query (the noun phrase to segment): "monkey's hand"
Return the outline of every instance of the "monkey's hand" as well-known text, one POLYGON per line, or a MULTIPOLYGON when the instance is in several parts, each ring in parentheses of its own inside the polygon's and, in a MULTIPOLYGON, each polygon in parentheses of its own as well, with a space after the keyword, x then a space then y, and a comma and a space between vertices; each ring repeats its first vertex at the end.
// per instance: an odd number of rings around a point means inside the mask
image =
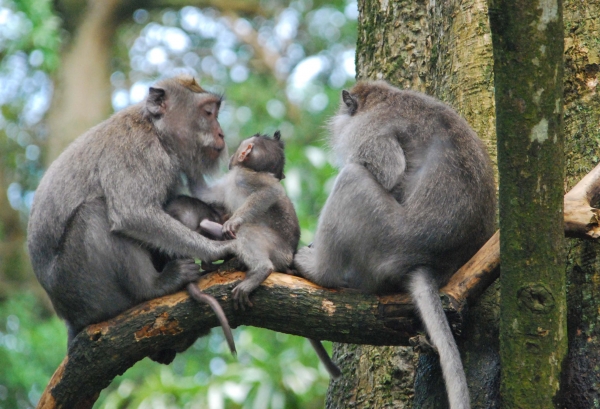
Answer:
POLYGON ((222 233, 224 238, 227 239, 235 239, 236 237, 236 233, 242 223, 242 219, 238 217, 235 217, 228 220, 223 224, 222 233))
POLYGON ((199 266, 195 263, 194 259, 176 259, 167 263, 161 274, 159 276, 160 286, 167 287, 179 288, 186 284, 197 280, 202 276, 199 266))

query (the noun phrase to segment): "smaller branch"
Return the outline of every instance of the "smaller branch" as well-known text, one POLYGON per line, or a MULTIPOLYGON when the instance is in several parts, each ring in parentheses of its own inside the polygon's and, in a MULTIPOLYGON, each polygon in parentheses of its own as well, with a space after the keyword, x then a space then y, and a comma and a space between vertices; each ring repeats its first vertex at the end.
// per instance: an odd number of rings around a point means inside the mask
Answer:
POLYGON ((564 202, 565 234, 569 237, 575 237, 591 239, 596 239, 600 237, 600 210, 591 206, 591 202, 599 197, 600 191, 600 163, 589 173, 572 189, 564 196, 564 202))
POLYGON ((471 302, 478 298, 499 276, 500 254, 499 239, 500 233, 498 230, 475 255, 462 267, 453 275, 447 285, 441 289, 441 292, 450 296, 454 299, 463 302, 471 302))

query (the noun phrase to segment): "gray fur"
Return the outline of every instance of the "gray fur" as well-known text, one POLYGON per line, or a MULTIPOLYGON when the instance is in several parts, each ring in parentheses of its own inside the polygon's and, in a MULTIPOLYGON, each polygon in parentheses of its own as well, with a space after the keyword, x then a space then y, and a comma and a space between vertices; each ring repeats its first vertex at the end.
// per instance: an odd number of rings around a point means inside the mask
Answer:
POLYGON ((332 147, 340 162, 341 169, 321 214, 312 247, 299 250, 295 258, 295 265, 301 275, 322 286, 355 288, 368 293, 383 294, 404 291, 410 292, 427 331, 438 350, 452 409, 465 409, 470 407, 468 391, 460 357, 436 292, 485 242, 493 234, 495 211, 495 188, 491 163, 483 144, 466 122, 451 108, 435 99, 416 92, 397 89, 382 81, 358 83, 351 91, 344 93, 340 110, 330 123, 332 147))
POLYGON ((105 320, 143 301, 176 291, 200 276, 197 266, 185 260, 171 260, 162 272, 156 270, 151 259, 151 250, 160 250, 170 256, 216 260, 234 252, 234 243, 212 241, 190 230, 164 212, 163 207, 179 189, 181 172, 186 175, 193 189, 204 184, 202 175, 213 171, 226 150, 222 132, 217 120, 220 97, 202 90, 189 76, 160 81, 151 91, 146 101, 122 110, 84 134, 71 144, 48 169, 36 191, 28 228, 28 247, 36 276, 48 294, 59 316, 65 319, 69 332, 69 341, 87 325, 105 320))
POLYGON ((245 279, 233 291, 234 301, 237 307, 253 306, 248 296, 274 271, 287 271, 292 263, 299 239, 300 231, 297 217, 293 206, 280 182, 283 172, 283 166, 285 159, 282 143, 277 139, 257 135, 242 142, 239 148, 232 158, 230 164, 231 170, 213 186, 199 192, 199 198, 209 204, 224 207, 230 217, 223 225, 223 233, 225 237, 236 237, 237 256, 249 269, 245 279), (251 145, 250 152, 246 157, 243 153, 251 145), (264 170, 273 169, 274 174, 264 170))

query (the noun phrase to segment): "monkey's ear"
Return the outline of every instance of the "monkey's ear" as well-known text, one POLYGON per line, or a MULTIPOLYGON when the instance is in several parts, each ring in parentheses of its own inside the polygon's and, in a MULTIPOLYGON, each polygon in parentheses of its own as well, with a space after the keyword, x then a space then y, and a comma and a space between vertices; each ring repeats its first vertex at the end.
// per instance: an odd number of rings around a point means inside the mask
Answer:
POLYGON ((253 143, 249 143, 239 154, 238 160, 239 162, 243 162, 248 159, 249 156, 254 146, 254 144, 253 143))
POLYGON ((150 87, 148 96, 146 102, 146 108, 152 116, 159 116, 164 114, 166 106, 165 103, 165 90, 161 88, 150 87))
POLYGON ((274 135, 274 139, 278 141, 280 140, 281 136, 280 130, 276 130, 278 131, 275 131, 274 135))
POLYGON ((349 115, 353 116, 358 107, 358 104, 357 99, 346 90, 342 90, 342 97, 343 101, 346 105, 348 108, 349 115))

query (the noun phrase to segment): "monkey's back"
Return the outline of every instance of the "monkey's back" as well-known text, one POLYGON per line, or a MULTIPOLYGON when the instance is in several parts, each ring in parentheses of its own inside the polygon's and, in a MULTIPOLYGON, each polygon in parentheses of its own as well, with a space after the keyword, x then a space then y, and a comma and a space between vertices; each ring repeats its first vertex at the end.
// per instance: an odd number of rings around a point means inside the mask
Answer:
POLYGON ((431 266, 436 273, 437 282, 440 286, 477 251, 493 233, 496 207, 494 176, 490 159, 482 142, 464 119, 448 106, 428 96, 410 91, 397 91, 395 100, 397 112, 402 131, 398 132, 398 138, 405 152, 406 166, 404 176, 392 192, 401 205, 397 222, 402 225, 398 245, 398 250, 414 255, 414 260, 408 260, 409 270, 421 265, 431 266))
MULTIPOLYGON (((162 147, 150 123, 144 120, 140 104, 122 110, 77 138, 51 165, 43 176, 34 196, 28 227, 28 246, 34 270, 40 281, 50 294, 52 286, 61 278, 55 276, 52 266, 54 259, 59 255, 71 222, 83 204, 99 200, 106 205, 105 213, 118 192, 106 189, 103 182, 107 177, 119 179, 121 174, 128 174, 129 185, 141 195, 145 183, 152 183, 158 178, 172 178, 169 173, 174 165, 162 147), (151 178, 143 169, 131 169, 140 157, 148 159, 146 164, 154 174, 151 178), (153 164, 152 156, 159 158, 153 164)), ((167 183, 172 185, 176 180, 167 183)))
POLYGON ((406 167, 404 178, 399 184, 401 193, 397 198, 401 204, 402 214, 401 222, 407 224, 405 230, 411 236, 411 244, 426 249, 431 264, 443 274, 440 281, 445 281, 447 277, 466 262, 485 242, 493 234, 496 206, 494 177, 491 161, 482 142, 464 119, 448 106, 428 96, 410 91, 400 91, 400 98, 406 101, 406 105, 398 107, 403 111, 404 120, 410 123, 408 134, 399 134, 400 143, 405 147, 406 167))
POLYGON ((495 216, 495 186, 491 162, 483 144, 467 123, 451 107, 421 93, 397 89, 381 81, 358 83, 349 93, 359 101, 356 112, 346 113, 344 105, 332 122, 332 146, 345 162, 321 215, 315 241, 318 268, 326 270, 325 275, 341 274, 346 285, 370 292, 382 293, 405 290, 406 275, 423 265, 432 269, 440 286, 482 246, 493 233, 495 216), (385 185, 394 180, 390 190, 385 185))

